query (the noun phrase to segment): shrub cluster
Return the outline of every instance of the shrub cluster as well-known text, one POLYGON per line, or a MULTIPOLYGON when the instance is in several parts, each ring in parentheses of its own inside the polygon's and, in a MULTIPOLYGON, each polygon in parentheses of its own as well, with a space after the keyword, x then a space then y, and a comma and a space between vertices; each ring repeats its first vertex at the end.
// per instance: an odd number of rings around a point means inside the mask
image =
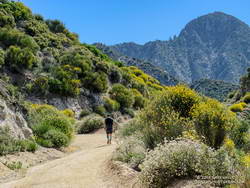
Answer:
POLYGON ((36 57, 29 48, 24 48, 22 49, 16 46, 10 46, 6 53, 6 60, 5 58, 6 64, 10 65, 11 68, 15 70, 30 69, 34 66, 34 64, 38 61, 36 57))
POLYGON ((105 98, 104 99, 104 106, 108 112, 112 112, 117 111, 120 109, 120 104, 118 102, 107 97, 105 98))
POLYGON ((119 103, 121 108, 128 108, 132 107, 132 106, 134 103, 134 97, 131 91, 124 86, 120 84, 114 84, 111 91, 110 92, 111 98, 115 100, 119 103))
POLYGON ((123 142, 119 144, 113 157, 115 161, 116 160, 121 161, 129 164, 130 166, 131 167, 137 170, 139 169, 139 166, 143 161, 145 157, 146 153, 146 148, 144 144, 141 140, 134 136, 129 136, 131 137, 126 138, 123 142))
POLYGON ((23 151, 35 152, 37 149, 37 145, 34 141, 26 139, 26 140, 15 139, 15 138, 11 136, 10 131, 7 127, 5 128, 0 128, 0 156, 2 155, 11 154, 17 152, 25 152, 23 151))
POLYGON ((83 109, 80 113, 80 118, 82 118, 91 114, 91 112, 89 110, 85 109, 83 109))
POLYGON ((144 139, 146 143, 146 146, 150 148, 154 148, 158 143, 162 142, 165 138, 170 140, 182 136, 183 131, 192 127, 192 123, 189 119, 191 115, 190 114, 192 107, 196 104, 201 100, 200 96, 190 89, 183 86, 176 86, 169 88, 165 91, 156 96, 142 112, 139 116, 140 122, 145 127, 142 131, 144 135, 144 139))
POLYGON ((98 105, 100 106, 95 106, 94 108, 94 112, 102 116, 105 116, 106 114, 106 110, 104 106, 102 105, 98 105))
POLYGON ((83 79, 83 83, 84 87, 89 89, 93 91, 94 92, 98 92, 105 93, 107 91, 108 87, 108 82, 107 80, 108 78, 106 74, 102 72, 93 72, 95 73, 90 73, 86 75, 87 76, 83 79))
POLYGON ((104 126, 104 122, 103 118, 102 118, 98 116, 91 116, 93 117, 88 117, 88 118, 83 120, 79 122, 77 126, 78 128, 78 133, 81 134, 91 133, 92 132, 103 127, 104 126))
POLYGON ((146 102, 146 100, 140 92, 136 89, 132 89, 132 92, 134 96, 134 102, 133 107, 136 109, 140 109, 144 107, 146 102))
POLYGON ((37 52, 39 49, 39 47, 33 38, 18 30, 14 29, 9 29, 3 28, 1 29, 0 30, 0 41, 4 44, 6 48, 12 46, 17 46, 21 48, 27 48, 33 52, 37 52))
POLYGON ((73 123, 74 125, 74 119, 70 117, 72 113, 67 113, 70 111, 62 111, 62 112, 56 109, 55 107, 47 105, 31 105, 31 107, 29 111, 29 124, 32 129, 34 134, 36 138, 37 143, 45 147, 51 147, 58 148, 63 147, 68 145, 73 136, 74 130, 73 123))
POLYGON ((246 152, 249 152, 250 150, 250 134, 249 136, 250 129, 250 125, 249 120, 242 120, 232 129, 230 133, 230 137, 231 137, 236 147, 237 148, 242 150, 246 152))
MULTIPOLYGON (((184 178, 186 177, 193 178, 197 175, 214 177, 218 176, 223 177, 227 177, 233 181, 237 181, 241 176, 239 165, 236 161, 227 154, 224 149, 222 149, 215 151, 203 144, 202 144, 188 140, 178 140, 176 141, 166 142, 161 145, 159 145, 153 150, 148 153, 142 166, 142 170, 141 179, 146 187, 166 187, 176 178, 184 178)), ((223 185, 223 183, 217 182, 217 185, 223 185)))
MULTIPOLYGON (((200 96, 193 91, 183 86, 176 86, 167 88, 159 94, 151 99, 146 108, 141 111, 136 119, 123 127, 119 132, 122 138, 124 143, 141 143, 149 152, 145 157, 145 153, 141 152, 137 155, 137 151, 133 149, 133 144, 127 144, 132 147, 120 146, 116 153, 117 159, 132 164, 136 164, 135 166, 137 170, 142 170, 141 177, 144 186, 151 187, 166 187, 175 179, 189 178, 191 179, 198 175, 207 176, 226 176, 230 178, 234 181, 238 178, 247 176, 247 154, 243 152, 249 152, 249 127, 247 122, 241 124, 237 119, 235 113, 231 112, 227 107, 217 101, 200 96), (131 161, 138 161, 134 163, 131 161)), ((225 185, 220 182, 215 182, 220 186, 225 185)))

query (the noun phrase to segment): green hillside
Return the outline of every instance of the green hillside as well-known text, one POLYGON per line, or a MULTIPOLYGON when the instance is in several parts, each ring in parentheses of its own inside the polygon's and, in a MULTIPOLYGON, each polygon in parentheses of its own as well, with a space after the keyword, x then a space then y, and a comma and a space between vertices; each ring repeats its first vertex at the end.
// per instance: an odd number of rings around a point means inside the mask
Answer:
POLYGON ((231 93, 239 89, 239 86, 235 84, 229 83, 224 81, 216 80, 204 79, 200 79, 202 80, 196 81, 193 83, 192 83, 190 87, 196 91, 204 95, 209 97, 214 98, 220 101, 224 101, 228 96, 231 93))
MULTIPOLYGON (((94 95, 101 95, 107 93, 111 89, 114 84, 121 84, 126 87, 125 89, 132 93, 145 97, 151 92, 162 88, 159 84, 159 82, 135 67, 125 67, 119 62, 114 62, 107 56, 103 54, 93 46, 80 43, 77 34, 71 32, 58 20, 46 20, 40 15, 32 14, 31 10, 25 6, 20 2, 13 2, 5 0, 1 0, 0 9, 1 16, 0 19, 0 51, 1 79, 5 80, 17 87, 17 91, 21 91, 26 98, 34 97, 51 98, 51 96, 77 97, 89 93, 94 93, 94 95)), ((93 104, 90 108, 97 108, 93 104)), ((134 103, 127 107, 133 107, 134 103)))

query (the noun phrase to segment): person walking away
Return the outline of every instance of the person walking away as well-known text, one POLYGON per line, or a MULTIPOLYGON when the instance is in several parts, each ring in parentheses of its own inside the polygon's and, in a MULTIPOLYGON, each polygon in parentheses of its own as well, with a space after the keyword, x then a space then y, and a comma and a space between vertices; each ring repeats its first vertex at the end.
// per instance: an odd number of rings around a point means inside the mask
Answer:
POLYGON ((111 144, 112 138, 113 128, 114 120, 110 117, 108 116, 105 120, 105 128, 107 136, 107 144, 111 144))

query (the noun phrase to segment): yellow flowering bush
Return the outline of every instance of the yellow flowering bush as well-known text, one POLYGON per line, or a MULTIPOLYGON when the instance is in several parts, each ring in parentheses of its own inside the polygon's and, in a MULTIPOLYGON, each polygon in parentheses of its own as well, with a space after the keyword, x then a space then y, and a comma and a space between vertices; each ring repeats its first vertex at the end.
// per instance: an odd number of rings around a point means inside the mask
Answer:
POLYGON ((148 148, 154 148, 157 144, 162 142, 164 139, 171 140, 181 136, 183 136, 183 131, 189 130, 193 128, 192 122, 189 119, 191 108, 201 100, 200 96, 190 89, 184 86, 178 85, 180 86, 171 87, 158 94, 155 98, 151 100, 147 106, 139 115, 140 124, 144 125, 144 129, 142 131, 145 143, 148 148))
POLYGON ((224 146, 228 152, 232 153, 234 151, 235 147, 234 141, 229 138, 226 138, 224 142, 224 146))
POLYGON ((246 154, 248 155, 243 156, 241 161, 242 161, 244 165, 246 168, 250 168, 250 154, 246 154))
POLYGON ((246 103, 237 103, 239 104, 234 104, 230 106, 230 110, 233 112, 242 112, 246 106, 246 103))
POLYGON ((167 95, 169 106, 175 111, 179 113, 181 117, 185 117, 185 118, 190 116, 190 111, 194 105, 200 102, 201 101, 201 97, 194 91, 183 85, 177 85, 179 86, 175 86, 167 88, 167 95))
POLYGON ((70 109, 66 109, 62 111, 63 114, 71 118, 74 118, 75 117, 75 113, 70 109))
POLYGON ((226 135, 227 130, 229 130, 232 128, 236 121, 236 117, 234 113, 229 110, 222 104, 215 100, 211 99, 207 99, 207 100, 198 104, 194 105, 193 109, 191 114, 193 119, 195 128, 202 141, 209 146, 218 149, 223 143, 224 139, 226 135))
POLYGON ((45 147, 53 147, 58 148, 63 147, 68 145, 73 136, 74 130, 74 119, 68 116, 72 113, 68 110, 64 111, 60 111, 54 107, 46 104, 45 105, 33 104, 32 104, 29 109, 28 120, 29 125, 33 131, 37 143, 45 147), (67 115, 64 114, 66 113, 67 115))

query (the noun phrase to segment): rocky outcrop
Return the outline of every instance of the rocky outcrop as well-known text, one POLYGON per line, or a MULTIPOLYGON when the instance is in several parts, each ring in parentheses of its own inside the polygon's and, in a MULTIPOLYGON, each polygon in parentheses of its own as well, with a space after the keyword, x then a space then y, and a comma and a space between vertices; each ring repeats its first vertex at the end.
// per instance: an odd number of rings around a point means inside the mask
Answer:
POLYGON ((6 102, 5 100, 0 98, 0 127, 8 127, 10 130, 11 135, 17 138, 23 139, 26 138, 30 137, 32 135, 32 131, 31 130, 28 126, 26 121, 21 113, 21 112, 11 109, 11 105, 9 106, 6 102))
POLYGON ((77 118, 80 114, 83 109, 91 110, 95 107, 103 104, 102 95, 100 94, 90 92, 87 90, 83 90, 85 91, 82 91, 80 96, 76 97, 65 97, 51 94, 47 96, 44 98, 37 96, 28 97, 27 100, 35 104, 47 104, 55 106, 57 109, 61 110, 70 109, 74 111, 77 118))
POLYGON ((20 107, 15 101, 13 97, 9 92, 7 88, 8 86, 9 85, 2 80, 0 80, 0 128, 7 127, 10 129, 10 132, 13 137, 22 139, 30 137, 32 134, 32 132, 27 123, 23 115, 22 111, 20 107))

